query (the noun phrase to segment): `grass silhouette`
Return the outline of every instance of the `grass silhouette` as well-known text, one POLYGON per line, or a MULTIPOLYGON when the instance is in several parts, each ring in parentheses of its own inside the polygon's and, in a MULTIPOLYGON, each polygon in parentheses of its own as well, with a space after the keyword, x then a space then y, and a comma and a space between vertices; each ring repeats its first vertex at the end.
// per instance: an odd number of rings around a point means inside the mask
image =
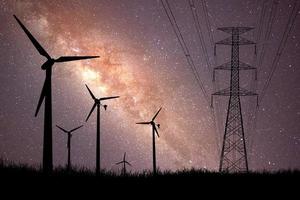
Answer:
POLYGON ((116 172, 107 170, 101 170, 98 176, 93 170, 82 167, 72 167, 69 171, 67 167, 56 167, 50 175, 44 174, 41 166, 33 166, 17 163, 0 161, 0 185, 2 185, 1 191, 12 191, 8 194, 19 194, 15 191, 24 191, 24 193, 42 191, 46 194, 53 193, 65 193, 69 194, 72 190, 72 194, 80 193, 84 193, 85 199, 92 199, 94 195, 102 195, 106 193, 111 196, 119 195, 124 193, 132 195, 137 195, 139 199, 146 199, 145 195, 155 197, 157 192, 161 192, 177 196, 176 193, 191 194, 184 191, 191 191, 195 194, 219 195, 221 191, 229 191, 233 189, 240 191, 245 191, 245 188, 251 188, 251 191, 256 191, 273 194, 274 192, 283 191, 282 188, 288 188, 288 190, 298 191, 296 182, 300 179, 300 171, 291 170, 277 171, 272 172, 268 171, 230 174, 198 169, 186 169, 175 171, 166 170, 162 171, 158 169, 156 174, 154 175, 151 170, 146 170, 139 172, 129 172, 123 175, 121 170, 116 172), (139 193, 145 193, 141 197, 139 193), (85 197, 90 194, 90 198, 85 197))
MULTIPOLYGON (((101 170, 99 175, 97 177, 93 170, 82 167, 73 167, 69 170, 65 167, 59 166, 54 169, 52 174, 47 176, 56 177, 89 177, 94 178, 115 179, 130 179, 134 180, 136 179, 140 180, 155 179, 196 179, 206 178, 225 177, 289 177, 295 177, 300 175, 300 171, 296 170, 267 171, 254 172, 244 173, 220 173, 218 172, 199 169, 186 169, 175 171, 166 170, 166 171, 157 170, 157 174, 155 175, 149 170, 145 170, 141 172, 129 172, 124 175, 119 172, 110 171, 106 170, 101 170)), ((18 163, 14 163, 9 161, 0 160, 0 177, 11 177, 15 176, 20 177, 24 176, 27 177, 46 177, 42 170, 41 166, 32 166, 25 164, 18 163)))

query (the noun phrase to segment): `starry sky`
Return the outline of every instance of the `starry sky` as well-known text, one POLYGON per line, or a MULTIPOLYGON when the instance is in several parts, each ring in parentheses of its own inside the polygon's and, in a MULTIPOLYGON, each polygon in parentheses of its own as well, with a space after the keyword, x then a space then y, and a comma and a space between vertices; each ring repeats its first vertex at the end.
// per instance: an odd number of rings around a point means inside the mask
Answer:
MULTIPOLYGON (((127 160, 133 165, 131 170, 138 171, 152 168, 152 144, 151 126, 135 125, 136 121, 149 121, 159 108, 163 108, 156 121, 161 124, 160 137, 157 141, 157 166, 163 170, 175 170, 185 168, 204 168, 212 170, 218 170, 228 97, 215 97, 216 127, 209 105, 196 82, 160 1, 154 0, 0 0, 0 96, 1 100, 0 113, 0 157, 6 160, 38 166, 42 160, 43 122, 43 108, 35 119, 34 114, 45 76, 40 67, 45 61, 44 57, 40 56, 13 17, 15 13, 53 58, 65 55, 100 55, 99 59, 56 64, 53 69, 52 83, 53 107, 53 157, 55 166, 65 165, 67 160, 67 136, 55 127, 55 123, 69 130, 84 124, 72 137, 72 164, 93 169, 95 166, 96 112, 86 124, 85 119, 94 103, 83 85, 87 83, 97 97, 120 95, 120 99, 107 101, 108 111, 101 110, 101 167, 110 170, 119 170, 114 164, 122 159, 123 153, 127 151, 127 160)), ((248 97, 242 98, 242 106, 250 170, 300 169, 300 69, 300 20, 298 16, 291 31, 273 77, 258 110, 256 127, 253 119, 255 107, 255 99, 248 97)), ((208 35, 211 33, 215 42, 230 36, 215 29, 219 27, 228 26, 244 26, 257 27, 265 1, 267 9, 262 31, 264 36, 266 30, 268 16, 271 12, 272 0, 206 0, 206 5, 211 26, 211 32, 206 29, 203 11, 199 9, 199 16, 209 60, 216 66, 230 61, 230 47, 218 47, 216 58, 208 35)), ((183 0, 174 0, 169 2, 206 90, 210 94, 214 92, 211 71, 207 66, 199 41, 188 2, 183 0)), ((271 70, 271 65, 292 9, 294 0, 280 0, 268 42, 261 39, 257 46, 259 57, 263 44, 267 49, 258 75, 257 92, 260 93, 271 70)), ((240 59, 249 64, 254 64, 253 46, 240 47, 240 59)), ((229 86, 229 72, 217 72, 218 89, 223 89, 229 86)), ((241 85, 248 89, 253 88, 253 73, 241 72, 241 85)), ((258 31, 254 30, 242 35, 251 40, 256 40, 258 31)))

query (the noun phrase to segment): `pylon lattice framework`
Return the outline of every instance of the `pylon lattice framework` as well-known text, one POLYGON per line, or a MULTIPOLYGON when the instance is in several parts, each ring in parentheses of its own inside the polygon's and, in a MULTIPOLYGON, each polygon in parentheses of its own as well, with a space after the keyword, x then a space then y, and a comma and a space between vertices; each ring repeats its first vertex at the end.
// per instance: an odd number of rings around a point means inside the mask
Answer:
POLYGON ((240 87, 240 76, 239 74, 240 70, 255 70, 256 73, 256 68, 244 63, 239 61, 239 45, 255 45, 255 54, 256 52, 256 43, 242 37, 240 35, 253 29, 249 27, 224 27, 217 29, 232 35, 230 37, 215 43, 215 53, 216 51, 216 45, 231 45, 231 62, 222 65, 214 68, 213 80, 215 77, 215 70, 230 70, 231 72, 230 87, 219 91, 212 94, 212 104, 213 102, 213 96, 229 96, 229 100, 225 127, 225 131, 223 139, 222 149, 220 161, 219 171, 236 172, 248 172, 248 165, 246 145, 244 130, 243 120, 241 108, 240 96, 259 96, 255 93, 240 87))

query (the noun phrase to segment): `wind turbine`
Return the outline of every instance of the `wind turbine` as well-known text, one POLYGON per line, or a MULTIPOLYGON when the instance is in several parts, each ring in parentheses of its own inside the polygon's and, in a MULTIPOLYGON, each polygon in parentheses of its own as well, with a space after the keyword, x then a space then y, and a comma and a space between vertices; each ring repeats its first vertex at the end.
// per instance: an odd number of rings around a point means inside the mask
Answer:
POLYGON ((14 17, 17 21, 32 43, 39 53, 43 56, 47 58, 47 60, 41 67, 41 69, 46 71, 46 76, 42 91, 39 99, 37 108, 35 113, 35 117, 36 117, 40 109, 42 103, 45 98, 44 126, 43 150, 43 169, 46 174, 52 172, 53 166, 52 138, 52 103, 51 84, 52 68, 55 63, 64 62, 87 59, 97 58, 100 56, 62 56, 57 59, 51 58, 50 56, 27 29, 18 18, 14 14, 14 17))
POLYGON ((67 149, 68 147, 68 160, 67 169, 70 170, 71 166, 71 142, 72 132, 74 132, 74 131, 79 129, 80 128, 84 126, 82 125, 80 126, 69 131, 68 131, 61 127, 57 125, 55 126, 64 132, 68 134, 67 149))
POLYGON ((91 96, 94 101, 94 103, 92 108, 86 119, 86 123, 87 122, 90 116, 94 110, 97 105, 97 126, 96 151, 96 174, 99 175, 100 173, 100 106, 103 106, 105 110, 107 109, 107 105, 105 105, 101 104, 101 101, 118 98, 121 96, 119 96, 105 97, 97 99, 91 91, 87 85, 86 86, 86 87, 89 92, 91 96))
POLYGON ((155 140, 155 132, 159 138, 158 130, 156 129, 158 128, 160 128, 160 124, 156 124, 154 121, 157 116, 161 110, 163 108, 160 108, 154 116, 150 122, 139 122, 135 124, 151 125, 152 127, 152 134, 153 150, 153 173, 156 174, 156 157, 155 140), (156 127, 157 125, 157 128, 156 127))
POLYGON ((126 160, 126 153, 125 151, 123 158, 123 160, 115 164, 118 165, 123 164, 122 173, 124 175, 126 175, 126 164, 130 166, 133 166, 127 161, 126 160))

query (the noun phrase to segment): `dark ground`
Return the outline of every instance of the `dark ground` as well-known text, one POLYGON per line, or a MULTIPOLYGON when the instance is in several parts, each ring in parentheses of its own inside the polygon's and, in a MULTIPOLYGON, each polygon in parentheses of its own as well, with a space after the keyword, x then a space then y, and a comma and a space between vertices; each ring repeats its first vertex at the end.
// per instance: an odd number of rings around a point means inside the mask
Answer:
POLYGON ((82 168, 75 168, 68 172, 66 168, 62 167, 55 168, 51 175, 45 175, 40 168, 28 166, 23 164, 17 164, 0 162, 0 178, 2 185, 9 189, 17 187, 23 189, 28 187, 29 191, 33 189, 40 188, 42 191, 47 190, 49 184, 52 191, 69 191, 77 192, 83 189, 86 190, 108 192, 112 195, 118 195, 118 192, 109 192, 113 189, 118 189, 125 190, 131 194, 134 191, 140 192, 147 191, 153 187, 155 190, 147 194, 152 195, 156 192, 165 192, 170 191, 172 195, 175 192, 181 192, 187 190, 194 192, 207 193, 211 195, 218 195, 222 191, 242 191, 248 195, 253 195, 253 192, 266 192, 272 194, 279 192, 283 192, 286 187, 289 191, 286 195, 298 191, 300 176, 300 171, 255 172, 231 174, 206 171, 193 169, 173 172, 166 171, 160 172, 155 176, 149 171, 137 173, 132 173, 122 176, 118 173, 107 171, 102 171, 100 176, 96 176, 93 171, 82 168), (96 188, 96 190, 91 189, 96 188))

